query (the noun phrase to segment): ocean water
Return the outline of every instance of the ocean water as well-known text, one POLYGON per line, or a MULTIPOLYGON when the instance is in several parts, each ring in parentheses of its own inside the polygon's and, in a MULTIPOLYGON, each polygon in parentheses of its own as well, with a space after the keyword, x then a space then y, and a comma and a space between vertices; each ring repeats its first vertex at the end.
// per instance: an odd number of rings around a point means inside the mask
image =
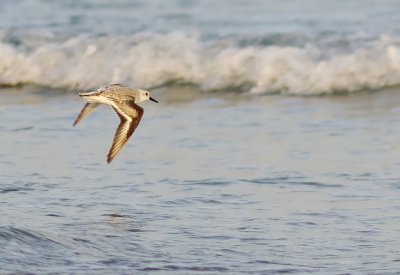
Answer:
POLYGON ((399 1, 379 0, 317 1, 305 0, 265 1, 257 0, 207 1, 94 1, 5 0, 0 3, 0 248, 0 274, 312 274, 398 274, 400 270, 400 24, 399 1), (121 83, 148 88, 160 103, 143 102, 145 113, 140 125, 125 147, 110 165, 105 162, 118 121, 117 116, 105 105, 76 127, 71 126, 83 105, 77 94, 109 83, 121 83))
POLYGON ((174 84, 189 84, 204 90, 237 90, 255 93, 281 93, 301 95, 315 95, 379 89, 399 84, 400 66, 400 18, 397 0, 331 1, 301 0, 269 1, 258 0, 206 1, 100 1, 88 0, 84 1, 6 0, 0 4, 0 38, 0 85, 33 84, 62 89, 90 89, 109 82, 118 82, 152 88, 174 84))

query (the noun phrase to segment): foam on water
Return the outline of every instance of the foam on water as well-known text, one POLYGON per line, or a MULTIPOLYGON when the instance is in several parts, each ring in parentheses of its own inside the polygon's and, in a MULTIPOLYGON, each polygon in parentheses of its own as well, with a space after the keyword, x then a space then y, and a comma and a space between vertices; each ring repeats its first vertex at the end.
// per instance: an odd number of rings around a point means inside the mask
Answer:
POLYGON ((63 39, 39 36, 36 40, 31 34, 17 43, 3 38, 0 44, 0 85, 36 84, 56 88, 81 89, 91 89, 107 83, 123 83, 134 86, 151 87, 175 84, 189 84, 197 86, 204 90, 216 90, 235 89, 257 93, 284 93, 300 95, 317 95, 338 92, 351 92, 363 89, 378 89, 400 83, 400 41, 397 37, 383 36, 364 43, 355 42, 349 47, 326 47, 319 42, 307 42, 302 45, 280 45, 253 43, 247 43, 241 47, 239 38, 208 40, 198 35, 192 35, 179 31, 166 34, 140 33, 131 35, 95 37, 79 36, 63 39))

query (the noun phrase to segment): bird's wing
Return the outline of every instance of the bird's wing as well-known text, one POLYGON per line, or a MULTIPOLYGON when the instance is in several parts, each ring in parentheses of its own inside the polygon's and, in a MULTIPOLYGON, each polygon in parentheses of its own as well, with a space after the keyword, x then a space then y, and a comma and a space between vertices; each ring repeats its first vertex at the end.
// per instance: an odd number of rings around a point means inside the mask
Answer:
POLYGON ((76 119, 73 124, 73 126, 77 125, 79 122, 91 114, 99 104, 100 103, 86 103, 80 113, 76 119))
POLYGON ((129 138, 133 133, 137 127, 142 117, 144 110, 139 106, 132 101, 115 101, 112 107, 119 117, 121 121, 117 129, 114 137, 113 142, 107 157, 107 162, 110 163, 126 143, 129 138))

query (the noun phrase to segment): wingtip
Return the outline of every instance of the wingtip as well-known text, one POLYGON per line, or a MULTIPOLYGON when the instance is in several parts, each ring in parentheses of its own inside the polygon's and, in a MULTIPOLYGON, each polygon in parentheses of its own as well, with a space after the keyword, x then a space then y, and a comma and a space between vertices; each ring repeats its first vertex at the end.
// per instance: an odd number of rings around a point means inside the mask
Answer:
POLYGON ((81 119, 80 120, 80 115, 78 115, 78 116, 74 121, 72 126, 74 127, 79 123, 81 119))
POLYGON ((107 164, 110 164, 112 162, 113 158, 114 157, 107 156, 107 164))

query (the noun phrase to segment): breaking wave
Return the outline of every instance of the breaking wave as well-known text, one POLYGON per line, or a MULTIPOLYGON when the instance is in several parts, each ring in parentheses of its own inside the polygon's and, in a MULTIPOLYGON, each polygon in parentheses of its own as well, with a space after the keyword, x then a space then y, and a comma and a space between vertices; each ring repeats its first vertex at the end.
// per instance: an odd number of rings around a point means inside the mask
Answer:
POLYGON ((129 36, 109 36, 92 38, 79 36, 62 40, 51 38, 43 39, 26 38, 16 42, 2 38, 0 44, 0 85, 36 84, 56 88, 79 89, 91 89, 107 83, 121 83, 149 88, 174 84, 187 84, 194 85, 204 90, 218 90, 235 89, 257 93, 283 93, 299 95, 317 95, 338 92, 351 92, 364 89, 375 89, 400 84, 400 40, 392 37, 382 37, 345 50, 321 46, 317 43, 308 42, 303 45, 276 45, 248 44, 242 45, 237 41, 230 39, 211 40, 203 39, 198 35, 189 35, 180 31, 167 34, 142 33, 129 36))

